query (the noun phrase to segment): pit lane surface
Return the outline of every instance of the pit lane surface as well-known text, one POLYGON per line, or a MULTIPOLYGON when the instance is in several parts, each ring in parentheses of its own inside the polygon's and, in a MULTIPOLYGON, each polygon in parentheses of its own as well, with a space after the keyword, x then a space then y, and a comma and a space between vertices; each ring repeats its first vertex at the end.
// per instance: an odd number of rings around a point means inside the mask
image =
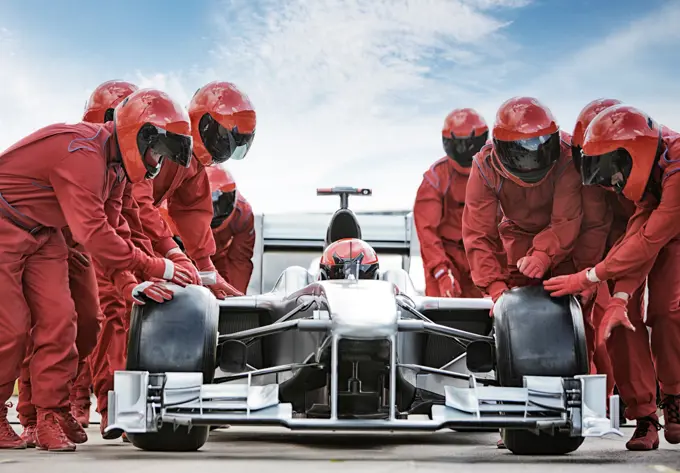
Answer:
MULTIPOLYGON (((497 434, 445 432, 430 434, 343 434, 319 432, 313 433, 292 432, 277 428, 248 428, 236 427, 212 432, 209 442, 197 453, 157 453, 141 451, 119 440, 105 441, 100 437, 98 424, 92 424, 88 430, 90 440, 72 453, 51 453, 32 449, 20 451, 0 451, 0 471, 6 472, 95 473, 164 473, 177 471, 203 473, 238 471, 283 473, 334 472, 376 472, 450 471, 462 468, 466 471, 522 473, 567 471, 577 473, 601 471, 622 471, 654 473, 680 473, 680 445, 668 445, 661 434, 661 448, 654 452, 628 452, 623 445, 633 432, 631 425, 624 428, 625 438, 588 439, 576 453, 559 457, 520 457, 496 448, 497 434)), ((22 428, 15 423, 15 427, 19 432, 22 428)), ((94 414, 91 420, 99 422, 94 414)))

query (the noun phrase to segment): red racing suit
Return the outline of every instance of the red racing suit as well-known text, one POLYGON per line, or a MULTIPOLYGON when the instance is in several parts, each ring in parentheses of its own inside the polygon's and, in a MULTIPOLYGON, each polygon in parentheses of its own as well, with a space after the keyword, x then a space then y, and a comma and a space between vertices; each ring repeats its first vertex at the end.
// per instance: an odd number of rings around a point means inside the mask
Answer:
POLYGON ((628 305, 628 317, 636 328, 635 333, 621 328, 614 330, 606 343, 615 377, 622 398, 627 405, 626 416, 631 419, 647 416, 656 411, 656 379, 664 395, 680 395, 680 370, 677 363, 680 356, 680 241, 680 221, 677 217, 680 209, 680 136, 676 134, 665 134, 663 140, 666 150, 652 172, 652 185, 656 192, 647 192, 629 221, 625 235, 614 246, 603 261, 595 266, 595 271, 600 279, 614 280, 613 293, 623 292, 631 296, 628 305), (648 278, 649 301, 646 320, 642 320, 639 294, 644 286, 645 278, 648 278), (651 327, 651 352, 648 334, 645 326, 651 327))
MULTIPOLYGON (((607 205, 608 220, 611 220, 610 230, 607 236, 603 258, 614 245, 625 233, 628 222, 635 210, 635 204, 624 197, 596 186, 584 186, 584 189, 595 189, 600 192, 604 192, 607 205)), ((608 396, 612 394, 614 385, 618 385, 619 391, 630 392, 631 386, 630 380, 639 378, 622 373, 616 380, 615 371, 611 364, 607 346, 602 345, 594 347, 592 360, 598 373, 607 375, 608 396)), ((597 289, 597 294, 591 309, 591 323, 587 325, 596 333, 603 318, 611 296, 607 284, 600 284, 597 289)), ((642 321, 641 314, 642 302, 642 288, 639 288, 633 296, 633 300, 629 303, 628 311, 630 319, 642 321)), ((624 342, 621 349, 627 350, 627 345, 636 343, 632 340, 637 334, 626 331, 615 338, 620 342, 624 342)), ((585 262, 576 265, 579 271, 595 265, 592 263, 585 262)), ((587 212, 587 201, 584 193, 584 220, 587 212)), ((622 359, 621 355, 616 357, 622 359)), ((621 394, 622 398, 627 397, 621 394)))
POLYGON ((3 289, 4 302, 0 307, 0 357, 0 402, 4 402, 12 394, 14 382, 19 376, 29 332, 34 351, 30 366, 30 378, 41 382, 32 386, 31 402, 38 408, 50 409, 66 407, 78 363, 76 348, 76 309, 70 294, 67 261, 68 250, 61 229, 68 226, 75 240, 83 245, 86 251, 101 263, 112 276, 124 274, 129 270, 146 269, 155 262, 118 233, 128 230, 124 221, 109 218, 120 205, 120 196, 111 190, 126 179, 121 163, 114 162, 110 138, 114 123, 103 125, 80 123, 75 125, 57 124, 40 129, 9 148, 0 157, 0 240, 4 249, 0 254, 0 285, 3 289))
MULTIPOLYGON (((191 251, 203 265, 206 260, 212 266, 210 259, 215 250, 210 224, 212 217, 212 200, 207 176, 198 160, 193 156, 187 169, 169 161, 164 163, 156 178, 125 186, 121 213, 129 228, 132 241, 144 254, 165 256, 169 250, 178 247, 158 208, 166 200, 185 235, 187 251, 191 251)), ((114 371, 124 369, 126 360, 127 336, 131 306, 120 294, 117 284, 98 268, 98 279, 100 299, 104 320, 96 349, 92 356, 93 390, 97 400, 97 410, 103 417, 107 416, 108 402, 108 391, 113 389, 114 371)))
POLYGON ((418 236, 425 274, 426 296, 442 297, 435 275, 442 270, 451 271, 454 278, 460 285, 462 297, 478 298, 483 296, 470 277, 470 270, 463 243, 462 230, 462 220, 468 176, 457 170, 452 159, 446 156, 436 162, 424 173, 422 182, 417 191, 413 212, 416 231, 418 236))
MULTIPOLYGON (((108 406, 108 392, 113 389, 113 377, 115 371, 125 369, 127 346, 127 333, 132 305, 123 295, 115 281, 109 276, 101 265, 95 264, 95 272, 98 286, 99 302, 103 318, 98 339, 90 359, 90 366, 92 377, 93 392, 97 399, 97 410, 102 416, 103 423, 108 406)), ((154 256, 150 240, 142 233, 139 215, 139 207, 132 195, 132 184, 126 181, 122 190, 121 207, 118 212, 121 219, 125 221, 128 226, 130 240, 147 255, 154 256)), ((142 275, 136 273, 137 280, 143 280, 142 275)))
MULTIPOLYGON (((583 216, 580 233, 572 253, 575 270, 580 271, 592 267, 604 258, 605 249, 612 224, 613 217, 608 202, 608 191, 598 186, 582 186, 583 216)), ((604 298, 597 289, 591 294, 581 297, 582 310, 586 335, 588 357, 590 361, 591 373, 607 374, 608 394, 613 394, 614 381, 608 356, 605 347, 597 347, 596 337, 597 329, 596 323, 593 319, 596 300, 604 298)), ((597 315, 601 318, 599 311, 597 315)))
POLYGON ((244 294, 246 293, 253 269, 252 259, 254 252, 255 239, 254 216, 251 205, 247 202, 245 198, 238 194, 233 213, 220 227, 213 229, 214 239, 218 250, 212 259, 219 273, 226 281, 244 294))
MULTIPOLYGON (((91 374, 88 359, 96 344, 102 316, 99 304, 97 282, 94 269, 91 262, 88 266, 69 253, 68 263, 69 289, 75 305, 77 321, 76 347, 78 355, 78 370, 71 391, 71 402, 82 398, 89 399, 90 395, 91 374)), ((17 411, 20 422, 24 427, 30 424, 35 424, 37 417, 35 407, 31 402, 30 362, 33 354, 33 348, 30 338, 27 343, 27 355, 22 365, 19 383, 19 398, 17 406, 17 411)), ((68 247, 87 255, 83 246, 74 241, 69 230, 65 228, 62 232, 68 247)))
POLYGON ((173 234, 157 208, 167 199, 168 212, 176 225, 188 256, 195 262, 200 271, 215 270, 210 257, 215 254, 216 248, 210 225, 213 215, 210 185, 207 174, 197 158, 193 156, 187 169, 172 162, 165 163, 156 178, 133 185, 133 196, 141 209, 139 214, 143 232, 153 243, 153 250, 164 257, 170 249, 179 248, 173 238, 173 234))
POLYGON ((579 234, 582 220, 581 179, 571 161, 571 148, 566 134, 563 134, 560 157, 548 175, 540 182, 530 187, 525 187, 514 182, 495 161, 492 144, 486 144, 474 158, 466 194, 462 226, 463 239, 474 283, 487 294, 492 294, 502 288, 537 283, 520 274, 516 265, 520 258, 539 252, 547 256, 550 262, 549 268, 544 277, 557 274, 569 274, 574 267, 570 257, 579 234), (506 255, 498 254, 501 243, 506 255))

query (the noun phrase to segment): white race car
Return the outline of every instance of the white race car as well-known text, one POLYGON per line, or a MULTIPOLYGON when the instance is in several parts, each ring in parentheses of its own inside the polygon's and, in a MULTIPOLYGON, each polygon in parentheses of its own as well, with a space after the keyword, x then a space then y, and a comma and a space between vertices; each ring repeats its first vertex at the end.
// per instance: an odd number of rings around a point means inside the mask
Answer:
MULTIPOLYGON (((317 280, 304 267, 287 267, 270 293, 217 300, 204 286, 174 287, 176 297, 162 305, 151 302, 134 308, 130 325, 127 370, 115 372, 114 390, 109 393, 109 430, 121 429, 138 449, 161 451, 191 451, 203 447, 212 425, 284 426, 290 429, 350 431, 416 431, 501 429, 507 448, 515 454, 565 454, 578 449, 585 437, 618 434, 618 416, 606 417, 606 376, 589 374, 581 307, 574 297, 551 298, 541 287, 515 288, 500 298, 490 318, 490 299, 435 298, 417 295, 408 275, 402 268, 384 271, 378 280, 317 280)), ((360 236, 360 228, 345 199, 327 229, 326 245, 341 238, 360 236)), ((344 188, 325 191, 340 194, 364 193, 371 190, 344 188)), ((619 413, 618 396, 610 397, 610 412, 619 413)))

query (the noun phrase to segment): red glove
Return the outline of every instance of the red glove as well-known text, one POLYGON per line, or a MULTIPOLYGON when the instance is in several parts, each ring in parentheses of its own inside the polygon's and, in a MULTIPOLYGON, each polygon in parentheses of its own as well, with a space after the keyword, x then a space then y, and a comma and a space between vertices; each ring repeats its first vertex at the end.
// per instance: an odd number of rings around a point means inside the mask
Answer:
POLYGON ((520 273, 527 277, 537 279, 541 279, 551 265, 551 258, 546 254, 536 250, 532 255, 525 256, 517 261, 517 266, 520 273))
POLYGON ((69 247, 68 263, 82 271, 84 271, 90 267, 90 261, 89 257, 85 254, 74 248, 69 247))
POLYGON ((204 286, 208 287, 215 296, 217 298, 222 300, 231 296, 243 296, 244 294, 239 291, 224 280, 220 274, 215 270, 208 270, 200 272, 201 279, 204 286))
POLYGON ((487 287, 487 293, 491 296, 493 303, 489 313, 490 317, 493 317, 493 313, 496 301, 500 298, 502 294, 509 290, 509 289, 506 283, 502 281, 495 281, 487 287))
POLYGON ((149 258, 148 260, 141 269, 142 274, 144 279, 153 279, 153 278, 166 280, 183 287, 192 283, 192 276, 190 272, 183 268, 174 264, 171 260, 164 258, 149 258))
POLYGON ((635 328, 632 324, 627 315, 627 301, 621 298, 615 296, 611 298, 609 303, 598 328, 598 345, 605 343, 609 338, 613 330, 617 327, 622 326, 634 332, 635 328))
POLYGON ((556 297, 572 294, 576 294, 596 288, 600 281, 590 281, 587 274, 590 269, 586 269, 578 273, 562 276, 557 276, 549 279, 543 282, 544 288, 549 291, 551 296, 556 297))
POLYGON ((462 292, 460 285, 457 280, 453 277, 452 273, 449 269, 441 268, 435 274, 435 278, 438 284, 440 297, 447 297, 452 298, 461 296, 462 292))
POLYGON ((187 256, 178 248, 174 248, 167 252, 165 256, 174 263, 176 267, 180 267, 184 269, 191 274, 192 278, 192 282, 189 284, 201 285, 201 279, 198 270, 187 256))
POLYGON ((150 300, 161 303, 172 299, 174 293, 161 282, 146 281, 139 284, 133 283, 129 283, 123 288, 122 293, 127 301, 137 305, 145 305, 146 301, 150 300))
POLYGON ((581 291, 580 297, 581 305, 584 307, 591 302, 593 298, 596 294, 598 289, 598 285, 594 286, 594 287, 587 289, 582 292, 581 291))

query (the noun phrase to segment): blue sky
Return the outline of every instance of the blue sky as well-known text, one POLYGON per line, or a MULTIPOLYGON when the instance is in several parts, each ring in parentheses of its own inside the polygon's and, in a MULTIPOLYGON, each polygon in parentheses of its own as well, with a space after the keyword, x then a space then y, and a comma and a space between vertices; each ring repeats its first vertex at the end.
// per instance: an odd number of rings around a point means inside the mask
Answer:
POLYGON ((47 123, 79 121, 85 100, 96 84, 118 77, 165 90, 184 104, 201 84, 217 79, 232 81, 248 93, 258 109, 258 130, 253 149, 245 161, 228 165, 244 194, 258 211, 330 210, 336 201, 314 198, 315 187, 334 185, 372 186, 373 198, 356 200, 356 209, 408 208, 425 170, 442 155, 440 128, 445 115, 455 107, 475 107, 492 123, 499 104, 513 95, 533 95, 547 104, 570 133, 577 113, 589 100, 604 96, 619 98, 647 111, 663 123, 680 130, 680 88, 677 83, 680 43, 680 2, 669 0, 360 0, 206 0, 90 2, 82 0, 23 0, 19 2, 0 2, 0 149, 47 123))

